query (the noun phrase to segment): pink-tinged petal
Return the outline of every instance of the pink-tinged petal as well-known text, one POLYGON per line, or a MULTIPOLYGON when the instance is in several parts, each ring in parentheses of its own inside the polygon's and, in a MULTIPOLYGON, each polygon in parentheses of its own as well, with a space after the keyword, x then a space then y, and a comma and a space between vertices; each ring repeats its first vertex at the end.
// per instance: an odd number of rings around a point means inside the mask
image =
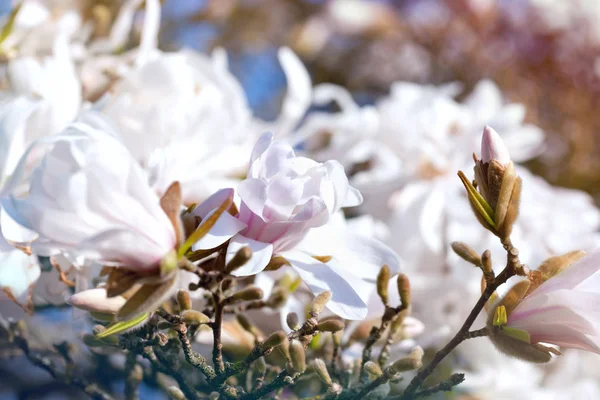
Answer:
POLYGON ((258 160, 269 147, 273 141, 273 134, 270 132, 265 132, 260 136, 255 145, 252 151, 250 162, 250 169, 247 177, 257 177, 252 173, 256 171, 253 168, 254 163, 258 160))
MULTIPOLYGON (((267 201, 267 184, 264 180, 258 179, 250 178, 241 182, 238 186, 237 190, 243 204, 254 214, 258 217, 264 220, 263 214, 267 201)), ((248 221, 244 220, 242 215, 242 220, 249 225, 248 221)))
POLYGON ((233 271, 232 275, 237 276, 247 276, 254 275, 264 270, 271 260, 273 253, 273 245, 269 243, 260 242, 243 236, 239 234, 232 238, 228 246, 226 256, 226 263, 230 262, 240 248, 249 247, 252 251, 252 257, 245 265, 233 271))
POLYGON ((229 188, 219 190, 210 196, 204 201, 195 207, 191 214, 196 215, 203 219, 212 211, 216 209, 228 198, 232 197, 234 194, 234 189, 229 188))
MULTIPOLYGON (((224 243, 242 230, 246 228, 246 224, 245 224, 225 211, 219 218, 215 224, 205 236, 203 237, 192 246, 192 250, 211 249, 216 247, 224 243)), ((215 210, 207 214, 206 217, 209 217, 215 210)))
POLYGON ((291 263, 293 267, 314 294, 316 295, 325 291, 331 291, 332 297, 326 306, 329 310, 343 318, 353 320, 363 320, 367 315, 368 308, 366 302, 370 294, 371 288, 367 283, 350 273, 342 267, 334 264, 336 262, 323 263, 306 254, 299 252, 286 252, 281 254, 291 263))
POLYGON ((600 249, 596 249, 568 267, 557 275, 548 280, 538 287, 532 294, 538 296, 562 289, 573 289, 596 273, 600 272, 600 249))
POLYGON ((297 204, 301 200, 303 193, 303 187, 296 181, 290 177, 282 176, 276 176, 268 184, 266 192, 266 206, 262 214, 266 220, 285 220, 290 218, 297 204))
POLYGON ((68 301, 68 304, 86 311, 93 312, 114 314, 118 312, 121 307, 125 304, 126 299, 121 296, 117 296, 109 298, 105 289, 103 288, 96 288, 83 291, 75 294, 70 297, 68 301))
POLYGON ((481 148, 481 161, 484 163, 488 163, 492 160, 496 160, 502 164, 508 164, 511 160, 510 155, 503 141, 497 132, 489 126, 485 126, 482 137, 481 148))

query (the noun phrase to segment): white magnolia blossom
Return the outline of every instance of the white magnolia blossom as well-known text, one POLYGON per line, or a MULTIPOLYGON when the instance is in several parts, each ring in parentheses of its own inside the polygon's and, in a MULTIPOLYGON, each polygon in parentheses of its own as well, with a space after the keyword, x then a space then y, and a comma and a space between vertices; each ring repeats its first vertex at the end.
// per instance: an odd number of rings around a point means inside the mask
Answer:
POLYGON ((157 196, 148 185, 146 175, 124 146, 104 130, 108 126, 100 124, 101 119, 89 117, 74 123, 59 136, 53 139, 52 147, 33 172, 27 197, 21 198, 11 196, 2 201, 3 208, 15 221, 39 235, 31 245, 37 254, 50 255, 65 251, 104 261, 110 261, 134 270, 149 271, 156 269, 162 258, 176 247, 176 234, 173 226, 159 205, 157 196))

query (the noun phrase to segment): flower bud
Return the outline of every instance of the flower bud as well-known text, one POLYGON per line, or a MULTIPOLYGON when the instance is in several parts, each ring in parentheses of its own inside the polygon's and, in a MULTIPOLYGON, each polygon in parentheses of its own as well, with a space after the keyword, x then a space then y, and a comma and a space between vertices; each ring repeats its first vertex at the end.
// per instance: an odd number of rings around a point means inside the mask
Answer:
POLYGON ((245 330, 251 334, 256 338, 263 337, 263 333, 254 325, 243 315, 242 314, 238 314, 237 313, 236 318, 238 322, 244 330, 245 330))
POLYGON ((475 180, 479 193, 476 192, 473 186, 460 171, 459 175, 468 192, 470 203, 478 219, 483 226, 504 240, 508 238, 512 230, 512 226, 518 215, 521 186, 521 178, 517 176, 514 167, 507 150, 498 134, 492 129, 486 126, 483 133, 482 140, 481 160, 475 158, 475 180))
POLYGON ((270 349, 276 347, 280 345, 286 340, 287 340, 287 337, 283 331, 277 331, 273 333, 272 333, 263 343, 262 345, 264 349, 270 349))
POLYGON ((286 304, 288 297, 288 291, 282 287, 278 287, 273 290, 266 303, 267 306, 272 309, 278 309, 282 307, 286 304))
POLYGON ((324 332, 337 332, 343 330, 345 326, 343 322, 339 320, 335 319, 329 319, 318 323, 317 328, 317 330, 324 332))
POLYGON ((194 325, 205 324, 209 322, 210 318, 206 315, 201 312, 194 310, 185 310, 181 315, 184 322, 188 325, 194 325))
POLYGON ((390 270, 387 265, 383 265, 378 274, 377 279, 377 292, 382 301, 383 304, 386 305, 388 304, 388 284, 390 277, 390 270))
POLYGON ((180 309, 180 313, 186 310, 190 310, 192 307, 192 302, 191 298, 189 294, 186 290, 182 289, 180 289, 177 294, 177 301, 180 309))
POLYGON ((287 314, 286 318, 286 322, 289 328, 293 330, 297 330, 300 329, 299 319, 298 315, 294 312, 292 312, 287 314))
POLYGON ((332 385, 332 380, 328 372, 325 362, 321 359, 315 359, 313 362, 313 367, 317 375, 325 385, 329 386, 332 385))
POLYGON ((304 347, 300 341, 296 340, 292 340, 289 347, 290 357, 291 364, 295 372, 299 373, 303 373, 306 369, 306 356, 304 347))
POLYGON ((491 256, 491 251, 487 250, 482 253, 481 261, 482 263, 482 269, 485 276, 490 276, 493 272, 491 256))
POLYGON ((105 331, 106 329, 106 327, 102 325, 95 325, 93 328, 93 334, 96 335, 97 335, 105 331))
POLYGON ((327 303, 331 298, 332 295, 330 291, 324 291, 316 296, 313 301, 311 305, 310 315, 313 316, 318 316, 322 311, 325 307, 327 303))
POLYGON ((367 361, 364 365, 363 367, 366 372, 371 375, 375 377, 380 377, 383 373, 383 372, 378 364, 372 361, 367 361))
POLYGON ((410 283, 407 276, 404 274, 399 274, 397 278, 397 284, 398 290, 403 308, 409 308, 411 300, 410 291, 410 283))
POLYGON ((73 295, 69 298, 68 303, 73 306, 89 312, 108 314, 116 314, 126 302, 125 298, 121 296, 107 297, 107 291, 103 288, 97 288, 93 289, 90 289, 79 292, 73 295))
POLYGON ((234 304, 238 302, 244 301, 248 301, 259 300, 263 298, 263 291, 257 287, 253 286, 250 286, 237 292, 232 295, 224 300, 224 304, 234 304))
POLYGON ((252 255, 252 251, 250 247, 245 246, 239 249, 231 260, 227 264, 225 268, 225 273, 229 274, 247 263, 251 259, 252 255))
POLYGON ((454 252, 460 257, 466 261, 476 266, 481 266, 481 259, 479 254, 472 248, 464 242, 454 241, 456 242, 452 242, 451 246, 454 252))
POLYGON ((186 396, 184 394, 178 387, 174 386, 171 386, 167 388, 167 393, 170 399, 173 400, 186 400, 186 396))
POLYGON ((396 374, 402 372, 419 369, 422 365, 422 360, 424 353, 421 347, 416 347, 410 354, 409 356, 401 359, 393 363, 389 368, 392 374, 396 374))

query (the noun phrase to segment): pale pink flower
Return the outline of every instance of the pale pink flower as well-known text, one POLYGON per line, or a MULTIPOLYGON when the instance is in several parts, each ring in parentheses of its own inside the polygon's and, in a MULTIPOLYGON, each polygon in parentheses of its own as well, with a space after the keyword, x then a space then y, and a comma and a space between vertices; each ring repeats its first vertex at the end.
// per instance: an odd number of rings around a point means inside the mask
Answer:
POLYGON ((600 250, 599 248, 573 264, 538 287, 522 300, 508 316, 507 326, 525 331, 530 335, 531 344, 540 342, 557 345, 564 347, 580 349, 600 353, 600 250))
MULTIPOLYGON (((332 236, 328 254, 316 254, 301 243, 313 229, 324 226, 341 207, 355 206, 361 203, 362 197, 358 191, 350 186, 342 166, 336 160, 322 163, 303 157, 297 157, 290 145, 280 141, 273 141, 273 135, 266 133, 259 139, 252 153, 247 179, 241 182, 238 188, 238 194, 241 200, 239 214, 234 217, 225 213, 206 236, 194 245, 193 249, 204 249, 213 248, 229 240, 226 261, 230 261, 239 249, 246 246, 252 249, 253 255, 250 261, 232 273, 238 276, 254 275, 264 270, 274 255, 280 255, 287 260, 314 294, 329 290, 334 294, 327 306, 331 311, 347 319, 363 319, 366 315, 370 284, 351 272, 347 262, 342 262, 336 255, 340 247, 332 236), (328 262, 320 262, 314 255, 333 256, 328 262)), ((231 195, 231 189, 218 192, 193 211, 203 219, 220 203, 221 198, 231 195)))
POLYGON ((486 125, 483 132, 481 144, 481 161, 484 163, 488 163, 495 159, 502 164, 508 164, 511 160, 510 155, 500 135, 492 128, 486 125))

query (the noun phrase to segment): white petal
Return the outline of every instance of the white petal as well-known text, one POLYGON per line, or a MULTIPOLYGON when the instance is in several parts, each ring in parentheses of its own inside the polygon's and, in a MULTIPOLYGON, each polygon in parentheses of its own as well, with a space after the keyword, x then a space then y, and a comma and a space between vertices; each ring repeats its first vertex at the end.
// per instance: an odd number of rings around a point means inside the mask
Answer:
POLYGON ((228 246, 226 256, 226 263, 228 263, 242 247, 250 247, 252 251, 252 257, 245 265, 233 271, 232 275, 237 276, 248 276, 256 274, 264 270, 270 261, 273 253, 273 246, 272 244, 260 242, 250 239, 238 234, 232 238, 228 246))
MULTIPOLYGON (((192 246, 192 250, 207 249, 212 249, 224 243, 246 227, 244 223, 227 212, 223 212, 215 224, 205 236, 203 237, 192 246)), ((205 217, 209 217, 215 210, 214 210, 205 217)))
POLYGON ((14 250, 7 252, 0 252, 0 288, 9 288, 17 298, 21 297, 28 289, 40 277, 40 269, 35 257, 29 256, 19 250, 14 250))
POLYGON ((326 264, 319 261, 306 254, 298 252, 286 252, 281 254, 291 263, 293 267, 314 294, 316 295, 325 291, 331 291, 332 297, 328 303, 327 308, 334 313, 345 319, 356 320, 361 320, 365 318, 368 310, 366 302, 370 294, 370 286, 365 282, 334 263, 326 264))

